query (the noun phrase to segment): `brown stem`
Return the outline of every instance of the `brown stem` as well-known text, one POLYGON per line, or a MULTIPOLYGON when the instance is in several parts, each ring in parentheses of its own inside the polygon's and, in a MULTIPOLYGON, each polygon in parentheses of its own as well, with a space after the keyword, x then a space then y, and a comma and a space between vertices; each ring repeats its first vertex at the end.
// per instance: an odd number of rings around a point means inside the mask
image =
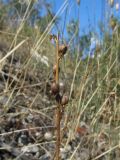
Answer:
MULTIPOLYGON (((60 160, 60 146, 61 142, 60 137, 61 136, 60 133, 60 128, 61 114, 60 103, 56 104, 58 105, 56 111, 56 149, 55 156, 55 160, 60 160)), ((56 83, 59 83, 59 34, 57 35, 56 46, 56 50, 57 48, 56 53, 56 77, 55 77, 56 79, 56 83)))
POLYGON ((56 83, 59 83, 59 34, 57 35, 56 46, 56 78, 55 76, 56 80, 56 83))
POLYGON ((56 130, 57 128, 56 135, 56 156, 55 160, 60 160, 60 146, 61 142, 60 137, 61 136, 60 131, 60 118, 61 120, 60 111, 61 113, 60 109, 60 105, 59 104, 56 110, 56 117, 57 115, 56 120, 56 130))

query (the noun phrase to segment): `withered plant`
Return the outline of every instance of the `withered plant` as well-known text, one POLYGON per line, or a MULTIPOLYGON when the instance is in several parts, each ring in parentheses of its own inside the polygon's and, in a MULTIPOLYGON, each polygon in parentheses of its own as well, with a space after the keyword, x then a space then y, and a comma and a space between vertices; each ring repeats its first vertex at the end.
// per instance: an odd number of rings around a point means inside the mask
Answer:
POLYGON ((68 96, 67 96, 63 93, 61 94, 60 92, 61 88, 59 82, 60 63, 60 62, 66 53, 68 48, 67 45, 63 44, 60 45, 59 42, 59 33, 56 37, 56 35, 50 35, 50 40, 52 40, 53 39, 56 45, 56 61, 53 67, 53 73, 54 77, 53 82, 51 85, 51 92, 54 96, 57 103, 56 109, 55 112, 55 120, 56 136, 56 146, 55 151, 54 160, 60 160, 60 153, 61 137, 61 120, 63 116, 62 115, 64 108, 64 107, 68 102, 68 96))

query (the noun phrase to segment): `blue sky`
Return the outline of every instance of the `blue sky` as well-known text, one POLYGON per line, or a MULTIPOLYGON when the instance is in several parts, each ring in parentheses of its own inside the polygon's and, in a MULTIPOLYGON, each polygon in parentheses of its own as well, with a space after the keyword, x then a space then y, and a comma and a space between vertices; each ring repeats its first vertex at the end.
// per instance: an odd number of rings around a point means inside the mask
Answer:
MULTIPOLYGON (((70 20, 73 19, 78 20, 79 18, 80 26, 80 35, 86 34, 90 31, 97 33, 97 37, 100 41, 103 37, 102 38, 102 33, 99 29, 101 22, 106 29, 108 28, 108 21, 111 15, 113 14, 118 17, 120 17, 120 9, 117 11, 116 12, 115 5, 112 9, 110 6, 107 2, 107 0, 81 0, 80 7, 77 3, 76 0, 68 0, 68 4, 67 13, 65 24, 69 24, 70 20)), ((58 11, 64 2, 66 0, 48 0, 52 5, 55 14, 58 11)), ((93 54, 94 56, 94 51, 96 44, 96 40, 94 40, 91 44, 88 52, 83 53, 83 59, 90 54, 93 54)), ((63 29, 64 23, 65 18, 66 10, 60 16, 61 20, 60 23, 59 28, 63 29)), ((64 32, 64 37, 68 37, 67 36, 66 26, 64 32)), ((118 3, 120 4, 120 0, 115 0, 115 4, 118 3)))
MULTIPOLYGON (((46 1, 51 4, 54 12, 56 14, 64 3, 66 1, 67 7, 60 12, 64 12, 57 15, 61 18, 59 25, 60 30, 62 31, 64 30, 64 36, 68 36, 67 35, 66 27, 64 27, 64 25, 65 23, 65 26, 69 23, 71 19, 78 20, 79 18, 80 26, 80 35, 87 33, 90 31, 93 31, 98 33, 99 34, 100 34, 99 25, 101 21, 104 25, 105 25, 108 18, 112 13, 113 12, 116 16, 120 16, 120 9, 116 13, 115 9, 115 5, 113 9, 110 9, 109 5, 107 3, 108 0, 80 0, 80 8, 78 4, 77 5, 77 0, 47 0, 46 1), (66 28, 64 29, 62 28, 66 28)), ((120 0, 114 0, 116 4, 117 3, 120 3, 120 0)), ((45 12, 45 10, 43 10, 42 13, 43 15, 45 12)), ((43 1, 44 3, 44 0, 40 0, 38 1, 43 1)), ((7 1, 9 0, 5 0, 3 1, 7 1)))
MULTIPOLYGON (((101 21, 103 21, 104 17, 105 4, 105 0, 81 0, 80 8, 80 10, 78 5, 76 1, 77 0, 68 0, 68 4, 66 20, 66 24, 68 24, 71 19, 73 19, 77 20, 79 16, 80 26, 80 31, 81 35, 84 31, 84 33, 91 31, 90 30, 98 31, 98 23, 101 21)), ((53 9, 55 13, 56 13, 64 2, 66 0, 48 0, 49 3, 50 1, 52 5, 54 9, 53 9)), ((61 22, 60 27, 63 28, 64 21, 65 17, 66 9, 61 16, 61 22)))
MULTIPOLYGON (((89 33, 87 32, 91 31, 91 30, 100 34, 99 25, 101 21, 105 26, 107 24, 105 24, 112 13, 113 13, 117 16, 119 16, 120 10, 119 11, 115 11, 115 5, 114 8, 110 9, 110 7, 107 2, 107 0, 81 0, 80 7, 80 12, 79 9, 77 2, 76 1, 78 0, 68 0, 68 4, 66 20, 65 24, 68 24, 71 19, 73 19, 77 20, 78 18, 78 14, 79 12, 80 30, 80 34, 89 33)), ((64 2, 66 0, 48 0, 52 5, 55 14, 56 13, 60 8, 64 2)), ((65 16, 66 10, 60 15, 61 19, 61 22, 59 27, 62 29, 64 25, 65 16)), ((114 0, 116 5, 116 3, 120 3, 120 0, 114 0)), ((65 36, 67 34, 66 29, 64 32, 65 36)))

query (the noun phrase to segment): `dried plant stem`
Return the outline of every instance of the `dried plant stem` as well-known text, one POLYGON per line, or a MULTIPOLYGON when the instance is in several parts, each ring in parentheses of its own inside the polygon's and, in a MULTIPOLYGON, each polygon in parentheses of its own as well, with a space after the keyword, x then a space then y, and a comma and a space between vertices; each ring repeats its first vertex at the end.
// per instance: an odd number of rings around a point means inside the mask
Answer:
POLYGON ((56 83, 59 83, 59 34, 57 35, 56 44, 56 75, 55 80, 56 78, 56 83))
MULTIPOLYGON (((56 147, 55 156, 55 160, 60 160, 60 142, 61 144, 60 140, 61 142, 60 138, 61 134, 60 136, 60 126, 61 114, 60 105, 58 102, 57 106, 58 105, 56 109, 56 114, 55 112, 56 120, 55 118, 56 122, 55 121, 56 125, 56 147)), ((56 46, 56 78, 55 76, 56 83, 59 83, 59 34, 57 35, 56 46)))
POLYGON ((57 129, 56 134, 56 153, 55 160, 60 160, 60 142, 61 144, 60 135, 61 137, 60 130, 60 118, 61 120, 60 111, 60 106, 59 104, 56 110, 56 131, 57 129))

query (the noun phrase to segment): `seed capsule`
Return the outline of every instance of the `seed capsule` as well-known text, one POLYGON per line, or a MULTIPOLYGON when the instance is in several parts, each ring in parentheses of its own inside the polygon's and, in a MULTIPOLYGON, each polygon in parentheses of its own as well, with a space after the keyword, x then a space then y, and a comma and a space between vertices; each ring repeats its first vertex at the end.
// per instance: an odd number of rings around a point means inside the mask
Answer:
POLYGON ((61 98, 62 98, 60 94, 57 94, 55 98, 58 103, 61 103, 61 98))
MULTIPOLYGON (((53 67, 53 74, 55 75, 56 74, 56 70, 57 68, 56 63, 53 67)), ((60 73, 60 69, 59 67, 59 71, 60 73)))
POLYGON ((54 35, 50 34, 49 39, 52 40, 53 36, 54 35))
POLYGON ((61 103, 62 105, 66 105, 68 102, 69 101, 68 96, 65 96, 65 94, 62 98, 61 103))
POLYGON ((56 35, 52 34, 51 33, 49 37, 51 41, 53 38, 54 40, 58 37, 56 35))
POLYGON ((62 55, 63 57, 67 51, 68 47, 68 46, 63 44, 63 46, 62 44, 59 48, 59 53, 60 59, 62 55))
POLYGON ((52 94, 57 95, 55 94, 59 93, 59 84, 58 84, 55 82, 53 82, 51 86, 51 88, 52 94))
POLYGON ((112 29, 113 31, 116 26, 116 21, 115 20, 111 18, 110 22, 110 26, 112 29))

